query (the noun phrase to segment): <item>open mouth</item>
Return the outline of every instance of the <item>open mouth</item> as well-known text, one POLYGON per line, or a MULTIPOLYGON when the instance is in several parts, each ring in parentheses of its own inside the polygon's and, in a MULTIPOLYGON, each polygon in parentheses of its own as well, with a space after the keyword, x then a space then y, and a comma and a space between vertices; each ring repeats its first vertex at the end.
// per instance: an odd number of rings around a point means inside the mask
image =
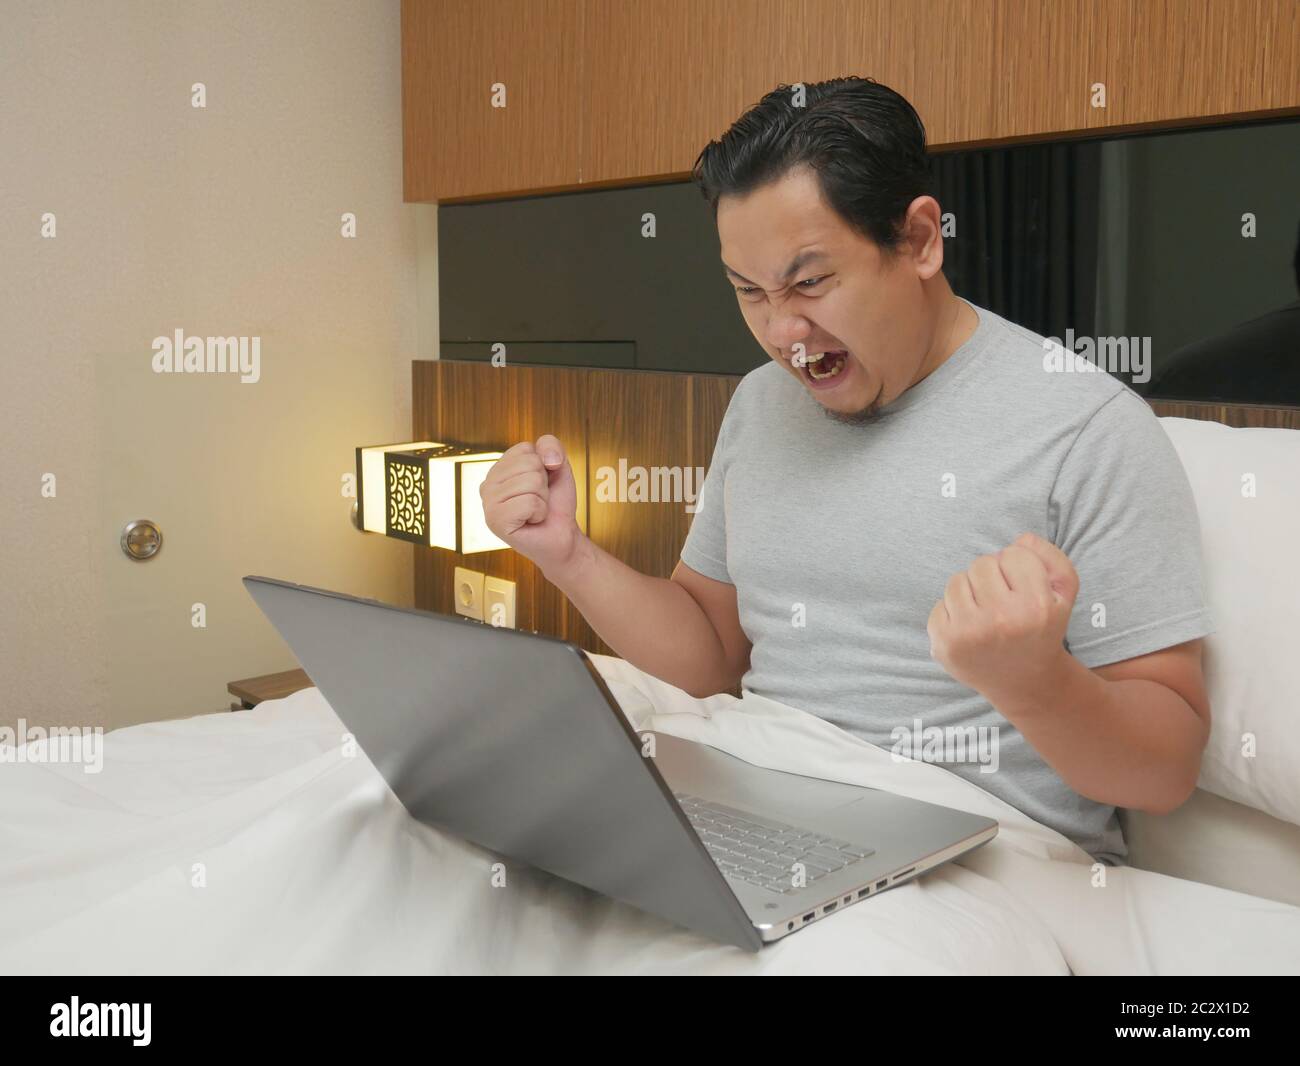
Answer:
POLYGON ((821 383, 840 376, 847 368, 848 354, 846 350, 832 350, 808 355, 801 371, 813 382, 821 383))

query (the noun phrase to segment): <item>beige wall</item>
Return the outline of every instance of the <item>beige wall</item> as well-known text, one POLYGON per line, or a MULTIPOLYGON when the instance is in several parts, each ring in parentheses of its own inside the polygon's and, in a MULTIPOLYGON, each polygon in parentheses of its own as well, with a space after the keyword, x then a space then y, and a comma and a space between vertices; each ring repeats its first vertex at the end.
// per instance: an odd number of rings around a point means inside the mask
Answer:
POLYGON ((222 3, 0 1, 0 485, 8 543, 0 559, 0 721, 106 726, 215 711, 227 707, 226 681, 296 665, 239 583, 245 573, 259 573, 408 604, 412 590, 410 546, 354 531, 340 486, 358 444, 406 438, 410 424, 410 360, 431 357, 436 328, 432 266, 418 254, 433 241, 434 209, 402 205, 399 0, 228 0, 222 3), (188 335, 261 337, 261 380, 247 385, 230 375, 154 374, 152 341, 179 328, 188 335), (166 545, 150 563, 129 562, 117 546, 123 523, 144 516, 160 522, 166 545), (356 239, 339 234, 344 211, 358 216, 356 239), (207 109, 190 106, 194 82, 206 84, 207 109), (57 237, 40 236, 45 211, 57 216, 57 237), (206 629, 191 626, 194 603, 206 605, 206 629), (40 494, 45 473, 57 475, 57 497, 40 494))

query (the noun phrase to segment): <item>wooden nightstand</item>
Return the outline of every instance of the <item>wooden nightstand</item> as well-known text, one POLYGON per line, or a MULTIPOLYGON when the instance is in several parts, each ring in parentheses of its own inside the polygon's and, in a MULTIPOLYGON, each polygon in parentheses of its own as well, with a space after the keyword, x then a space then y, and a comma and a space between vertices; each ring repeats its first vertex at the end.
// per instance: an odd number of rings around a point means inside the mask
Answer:
POLYGON ((314 684, 302 669, 293 670, 230 682, 227 687, 229 693, 239 698, 242 704, 231 703, 231 710, 250 709, 262 701, 282 698, 314 684))

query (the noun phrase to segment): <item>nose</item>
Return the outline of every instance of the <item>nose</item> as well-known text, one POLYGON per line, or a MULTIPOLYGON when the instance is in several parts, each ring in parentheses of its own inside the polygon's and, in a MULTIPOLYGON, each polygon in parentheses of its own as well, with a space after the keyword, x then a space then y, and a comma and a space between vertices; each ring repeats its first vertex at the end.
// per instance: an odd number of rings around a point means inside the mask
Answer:
POLYGON ((766 327, 767 341, 772 347, 777 348, 782 356, 787 359, 791 358, 793 345, 805 340, 812 333, 812 326, 808 319, 801 315, 777 311, 770 317, 766 327))

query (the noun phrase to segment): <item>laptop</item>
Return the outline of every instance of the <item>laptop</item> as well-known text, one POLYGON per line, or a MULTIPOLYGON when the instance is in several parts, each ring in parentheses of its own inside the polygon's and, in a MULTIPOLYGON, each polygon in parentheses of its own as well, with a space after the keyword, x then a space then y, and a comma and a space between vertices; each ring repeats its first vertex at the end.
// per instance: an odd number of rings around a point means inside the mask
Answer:
POLYGON ((413 817, 486 848, 667 919, 689 930, 751 952, 945 863, 994 838, 999 825, 990 819, 873 789, 761 768, 709 746, 658 732, 636 733, 584 651, 563 640, 251 575, 243 583, 340 719, 413 817))

